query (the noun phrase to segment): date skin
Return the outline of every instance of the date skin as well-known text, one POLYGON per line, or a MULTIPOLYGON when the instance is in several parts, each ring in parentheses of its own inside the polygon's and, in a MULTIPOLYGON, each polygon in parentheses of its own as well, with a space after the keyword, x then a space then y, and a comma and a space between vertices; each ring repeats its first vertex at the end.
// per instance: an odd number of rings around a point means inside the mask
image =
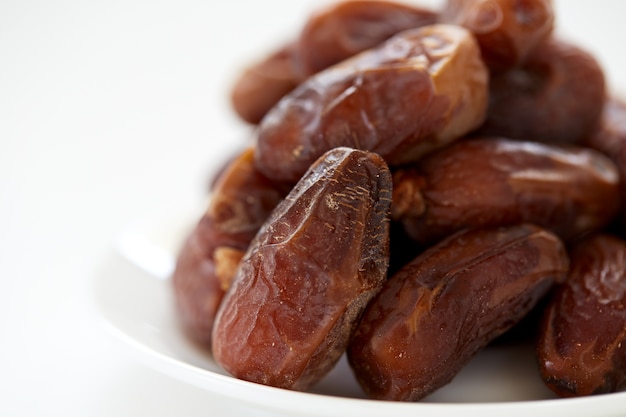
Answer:
POLYGON ((559 396, 570 397, 614 392, 626 384, 626 241, 607 234, 598 234, 581 241, 571 252, 571 270, 566 281, 556 291, 547 308, 537 348, 540 372, 547 386, 559 396))
POLYGON ((212 189, 207 210, 185 241, 178 255, 172 278, 177 313, 186 334, 193 340, 205 347, 210 347, 212 329, 216 312, 238 264, 250 242, 275 206, 281 201, 286 192, 263 176, 253 166, 253 150, 249 148, 238 155, 220 174, 212 189))
POLYGON ((439 16, 436 12, 426 9, 396 2, 371 0, 367 1, 356 0, 352 1, 340 1, 312 15, 304 26, 299 36, 297 62, 303 79, 310 76, 358 53, 378 45, 393 36, 405 30, 426 26, 437 22, 439 16))
POLYGON ((389 213, 391 193, 391 175, 385 161, 374 153, 346 148, 336 148, 323 155, 302 178, 287 197, 277 208, 259 232, 242 260, 236 276, 220 307, 213 332, 213 354, 216 361, 235 377, 267 385, 305 391, 330 370, 345 350, 350 336, 365 306, 380 288, 385 278, 389 260, 389 213))
POLYGON ((456 143, 445 149, 427 157, 417 167, 395 170, 392 217, 403 223, 407 233, 418 242, 427 243, 436 241, 458 230, 469 227, 508 225, 525 222, 538 224, 554 232, 564 239, 569 240, 607 225, 617 213, 619 206, 619 175, 615 164, 604 155, 591 149, 571 146, 559 146, 497 138, 483 137, 456 143))
POLYGON ((548 0, 448 0, 442 12, 441 21, 446 23, 457 24, 465 27, 473 33, 476 37, 481 48, 483 58, 492 72, 499 72, 510 69, 521 64, 535 48, 553 32, 554 22, 554 13, 552 1, 548 0))
POLYGON ((568 258, 562 242, 554 235, 534 225, 519 225, 506 228, 480 229, 459 232, 427 250, 388 280, 381 291, 368 306, 348 348, 348 358, 357 379, 369 398, 402 401, 417 401, 448 383, 477 352, 524 317, 555 282, 563 280, 568 268, 568 258))
POLYGON ((606 83, 603 71, 596 59, 588 52, 562 40, 551 38, 537 47, 522 66, 491 76, 489 107, 486 120, 479 132, 485 134, 550 143, 566 143, 579 144, 594 132, 600 119, 601 113, 606 97, 606 83))
POLYGON ((263 174, 275 180, 296 182, 314 161, 327 150, 341 146, 378 152, 391 166, 414 161, 430 151, 444 146, 479 126, 484 120, 487 105, 488 73, 480 57, 478 46, 469 32, 463 28, 447 25, 431 25, 422 28, 409 30, 395 36, 378 47, 364 52, 314 75, 285 97, 265 116, 258 129, 256 165, 263 174))

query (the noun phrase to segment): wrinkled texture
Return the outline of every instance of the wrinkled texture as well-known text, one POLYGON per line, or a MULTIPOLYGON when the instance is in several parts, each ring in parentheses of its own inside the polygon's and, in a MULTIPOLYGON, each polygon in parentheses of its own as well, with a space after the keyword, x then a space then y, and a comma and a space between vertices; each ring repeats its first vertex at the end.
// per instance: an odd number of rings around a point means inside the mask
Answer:
POLYGON ((225 291, 228 286, 240 259, 258 230, 274 208, 286 193, 256 171, 253 165, 253 149, 247 149, 231 162, 220 175, 213 187, 208 208, 184 243, 179 253, 172 279, 178 316, 186 333, 192 339, 209 348, 214 318, 225 291))
POLYGON ((288 44, 246 69, 235 82, 232 88, 230 98, 234 111, 245 121, 252 124, 257 124, 274 105, 285 95, 291 91, 301 82, 301 78, 297 71, 294 61, 295 45, 288 44))
POLYGON ((480 129, 481 133, 549 143, 580 143, 596 129, 606 96, 604 73, 596 59, 587 52, 578 47, 560 40, 550 39, 538 47, 531 55, 523 66, 492 76, 490 82, 490 95, 489 108, 484 125, 480 129))
POLYGON ((571 270, 565 283, 561 285, 548 306, 537 350, 541 374, 548 387, 560 396, 569 397, 614 392, 626 383, 626 242, 610 235, 598 234, 578 244, 571 253, 571 270))
POLYGON ((481 59, 477 44, 469 32, 459 27, 444 25, 433 25, 403 32, 376 48, 367 51, 316 74, 286 96, 265 116, 258 129, 258 151, 255 156, 258 169, 272 179, 296 182, 315 159, 328 150, 341 145, 376 152, 392 165, 414 161, 426 153, 450 143, 481 124, 484 119, 487 103, 488 73, 481 59))
POLYGON ((380 288, 385 277, 389 258, 389 212, 391 193, 391 175, 384 161, 373 153, 345 148, 337 148, 326 153, 316 162, 274 212, 254 239, 221 306, 216 319, 213 337, 213 354, 216 361, 235 377, 268 385, 299 390, 307 389, 329 371, 345 350, 349 338, 365 306, 380 288))
POLYGON ((349 361, 357 379, 369 397, 377 399, 412 401, 418 400, 449 382, 478 351, 525 316, 556 281, 562 281, 567 271, 568 261, 564 246, 556 236, 533 225, 521 225, 508 228, 470 230, 452 236, 423 253, 387 281, 380 292, 368 306, 348 349, 349 361))
POLYGON ((620 174, 620 191, 622 211, 621 221, 623 229, 626 225, 626 196, 626 102, 616 97, 610 97, 604 105, 599 125, 597 130, 585 140, 584 144, 605 154, 616 164, 620 174))
POLYGON ((446 23, 457 24, 467 28, 476 36, 481 49, 483 58, 492 71, 501 71, 510 69, 522 63, 537 45, 549 37, 553 30, 554 24, 554 13, 552 1, 548 0, 448 0, 442 12, 441 21, 446 23))
POLYGON ((485 226, 510 225, 522 222, 530 222, 546 227, 563 238, 569 240, 607 225, 615 215, 619 207, 619 175, 615 164, 604 155, 591 149, 571 146, 559 146, 497 138, 477 138, 457 143, 422 160, 419 166, 397 170, 394 174, 392 217, 402 222, 408 234, 419 242, 433 242, 463 228, 485 226))
POLYGON ((355 0, 351 1, 343 1, 333 4, 311 16, 301 31, 298 41, 298 54, 296 60, 299 72, 303 79, 331 66, 360 52, 378 45, 392 36, 405 30, 424 26, 436 23, 438 16, 434 11, 405 4, 387 1, 367 0, 355 0))

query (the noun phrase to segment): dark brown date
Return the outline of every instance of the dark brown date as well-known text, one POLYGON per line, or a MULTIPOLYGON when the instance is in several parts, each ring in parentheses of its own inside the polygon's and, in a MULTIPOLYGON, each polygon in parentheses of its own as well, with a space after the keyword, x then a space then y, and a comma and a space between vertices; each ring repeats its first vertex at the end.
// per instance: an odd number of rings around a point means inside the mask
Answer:
POLYGON ((313 162, 326 151, 335 147, 344 146, 376 152, 392 165, 410 162, 457 139, 483 122, 487 105, 488 75, 475 40, 466 29, 449 25, 431 25, 422 28, 405 31, 376 48, 369 50, 314 75, 281 100, 264 118, 258 129, 258 151, 255 156, 258 169, 272 179, 296 182, 313 162))
POLYGON ((391 193, 391 175, 384 160, 374 153, 346 148, 336 148, 323 155, 302 178, 288 196, 277 208, 259 232, 242 261, 231 287, 224 298, 216 319, 213 336, 213 354, 216 361, 235 377, 277 387, 305 390, 327 373, 345 350, 350 336, 365 306, 380 288, 386 276, 389 258, 389 213, 391 193))
POLYGON ((550 143, 580 143, 595 131, 597 126, 605 99, 605 77, 601 67, 592 55, 578 47, 560 40, 550 39, 535 49, 523 66, 511 70, 491 77, 489 110, 484 125, 480 128, 480 133, 550 143))
POLYGON ((355 0, 351 1, 340 1, 312 15, 302 29, 298 41, 297 65, 303 79, 331 66, 360 52, 378 45, 394 35, 405 30, 424 26, 436 23, 438 14, 430 10, 396 2, 372 0, 355 0))
POLYGON ((563 244, 556 236, 534 225, 520 225, 506 228, 469 230, 458 233, 435 245, 419 256, 387 281, 380 292, 368 306, 348 348, 349 361, 357 379, 369 397, 377 399, 412 401, 419 400, 449 382, 472 357, 492 340, 520 321, 547 292, 554 282, 562 281, 568 269, 568 259, 563 244))
POLYGON ((234 110, 245 121, 252 124, 257 124, 269 110, 273 106, 285 95, 296 87, 300 83, 301 78, 297 71, 295 64, 295 45, 289 44, 271 54, 262 60, 252 65, 243 72, 235 82, 231 91, 231 102, 234 110))
POLYGON ((441 21, 446 23, 457 24, 465 27, 475 35, 481 48, 483 58, 492 71, 500 71, 512 68, 522 63, 534 48, 552 33, 554 25, 554 12, 551 0, 448 0, 442 14, 441 21))
POLYGON ((524 222, 539 224, 568 240, 607 225, 616 214, 619 207, 619 175, 614 163, 604 155, 591 149, 571 146, 560 146, 495 138, 477 138, 454 144, 423 159, 417 167, 396 170, 394 174, 392 217, 402 222, 408 234, 417 241, 425 243, 436 241, 458 230, 469 227, 508 225, 524 222))
POLYGON ((599 125, 597 131, 586 139, 584 144, 605 154, 615 163, 620 173, 620 187, 621 193, 622 214, 620 219, 622 228, 626 227, 626 193, 626 103, 622 100, 615 97, 610 97, 604 105, 599 125))
POLYGON ((610 235, 597 234, 579 243, 571 252, 571 269, 567 279, 556 291, 547 308, 538 344, 538 358, 541 374, 548 387, 560 396, 569 397, 614 392, 626 383, 626 242, 610 235))
POLYGON ((190 338, 209 348, 214 318, 225 290, 229 285, 235 270, 250 242, 273 209, 286 193, 256 171, 253 165, 253 149, 247 149, 231 162, 220 175, 213 187, 208 208, 185 242, 179 253, 172 279, 177 309, 183 328, 190 338))

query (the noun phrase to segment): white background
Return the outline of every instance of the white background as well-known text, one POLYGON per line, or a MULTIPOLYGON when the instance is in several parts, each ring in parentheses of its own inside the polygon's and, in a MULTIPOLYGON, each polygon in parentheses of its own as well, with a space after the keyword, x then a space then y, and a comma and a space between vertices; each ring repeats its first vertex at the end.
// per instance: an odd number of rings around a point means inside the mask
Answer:
MULTIPOLYGON (((176 0, 50 0, 1 0, 0 5, 0 416, 179 416, 236 415, 233 409, 223 409, 206 393, 137 364, 100 327, 90 291, 92 277, 111 256, 113 243, 121 231, 136 219, 158 210, 175 209, 197 199, 204 193, 209 176, 232 149, 247 141, 247 127, 238 121, 229 108, 225 95, 240 68, 295 34, 308 12, 321 3, 311 0, 176 0)), ((559 33, 592 50, 604 66, 612 89, 626 92, 626 55, 624 51, 626 3, 620 0, 557 0, 559 33)))

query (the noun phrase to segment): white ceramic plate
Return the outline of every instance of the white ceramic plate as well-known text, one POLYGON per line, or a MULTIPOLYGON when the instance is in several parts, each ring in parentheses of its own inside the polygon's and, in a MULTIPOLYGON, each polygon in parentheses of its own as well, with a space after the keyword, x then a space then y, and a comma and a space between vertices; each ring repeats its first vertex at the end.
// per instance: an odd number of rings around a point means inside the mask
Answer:
POLYGON ((96 277, 94 288, 97 308, 107 329, 124 343, 138 360, 170 376, 207 390, 219 397, 222 401, 250 407, 249 417, 255 411, 263 414, 293 416, 425 416, 508 416, 556 417, 621 416, 626 415, 626 392, 578 399, 557 399, 543 385, 538 376, 531 346, 488 348, 472 361, 450 384, 419 403, 400 403, 366 400, 354 380, 345 359, 310 393, 294 392, 260 385, 232 378, 219 368, 208 353, 197 348, 184 337, 177 323, 168 278, 178 246, 198 214, 191 211, 151 216, 136 224, 121 236, 114 255, 96 277))

